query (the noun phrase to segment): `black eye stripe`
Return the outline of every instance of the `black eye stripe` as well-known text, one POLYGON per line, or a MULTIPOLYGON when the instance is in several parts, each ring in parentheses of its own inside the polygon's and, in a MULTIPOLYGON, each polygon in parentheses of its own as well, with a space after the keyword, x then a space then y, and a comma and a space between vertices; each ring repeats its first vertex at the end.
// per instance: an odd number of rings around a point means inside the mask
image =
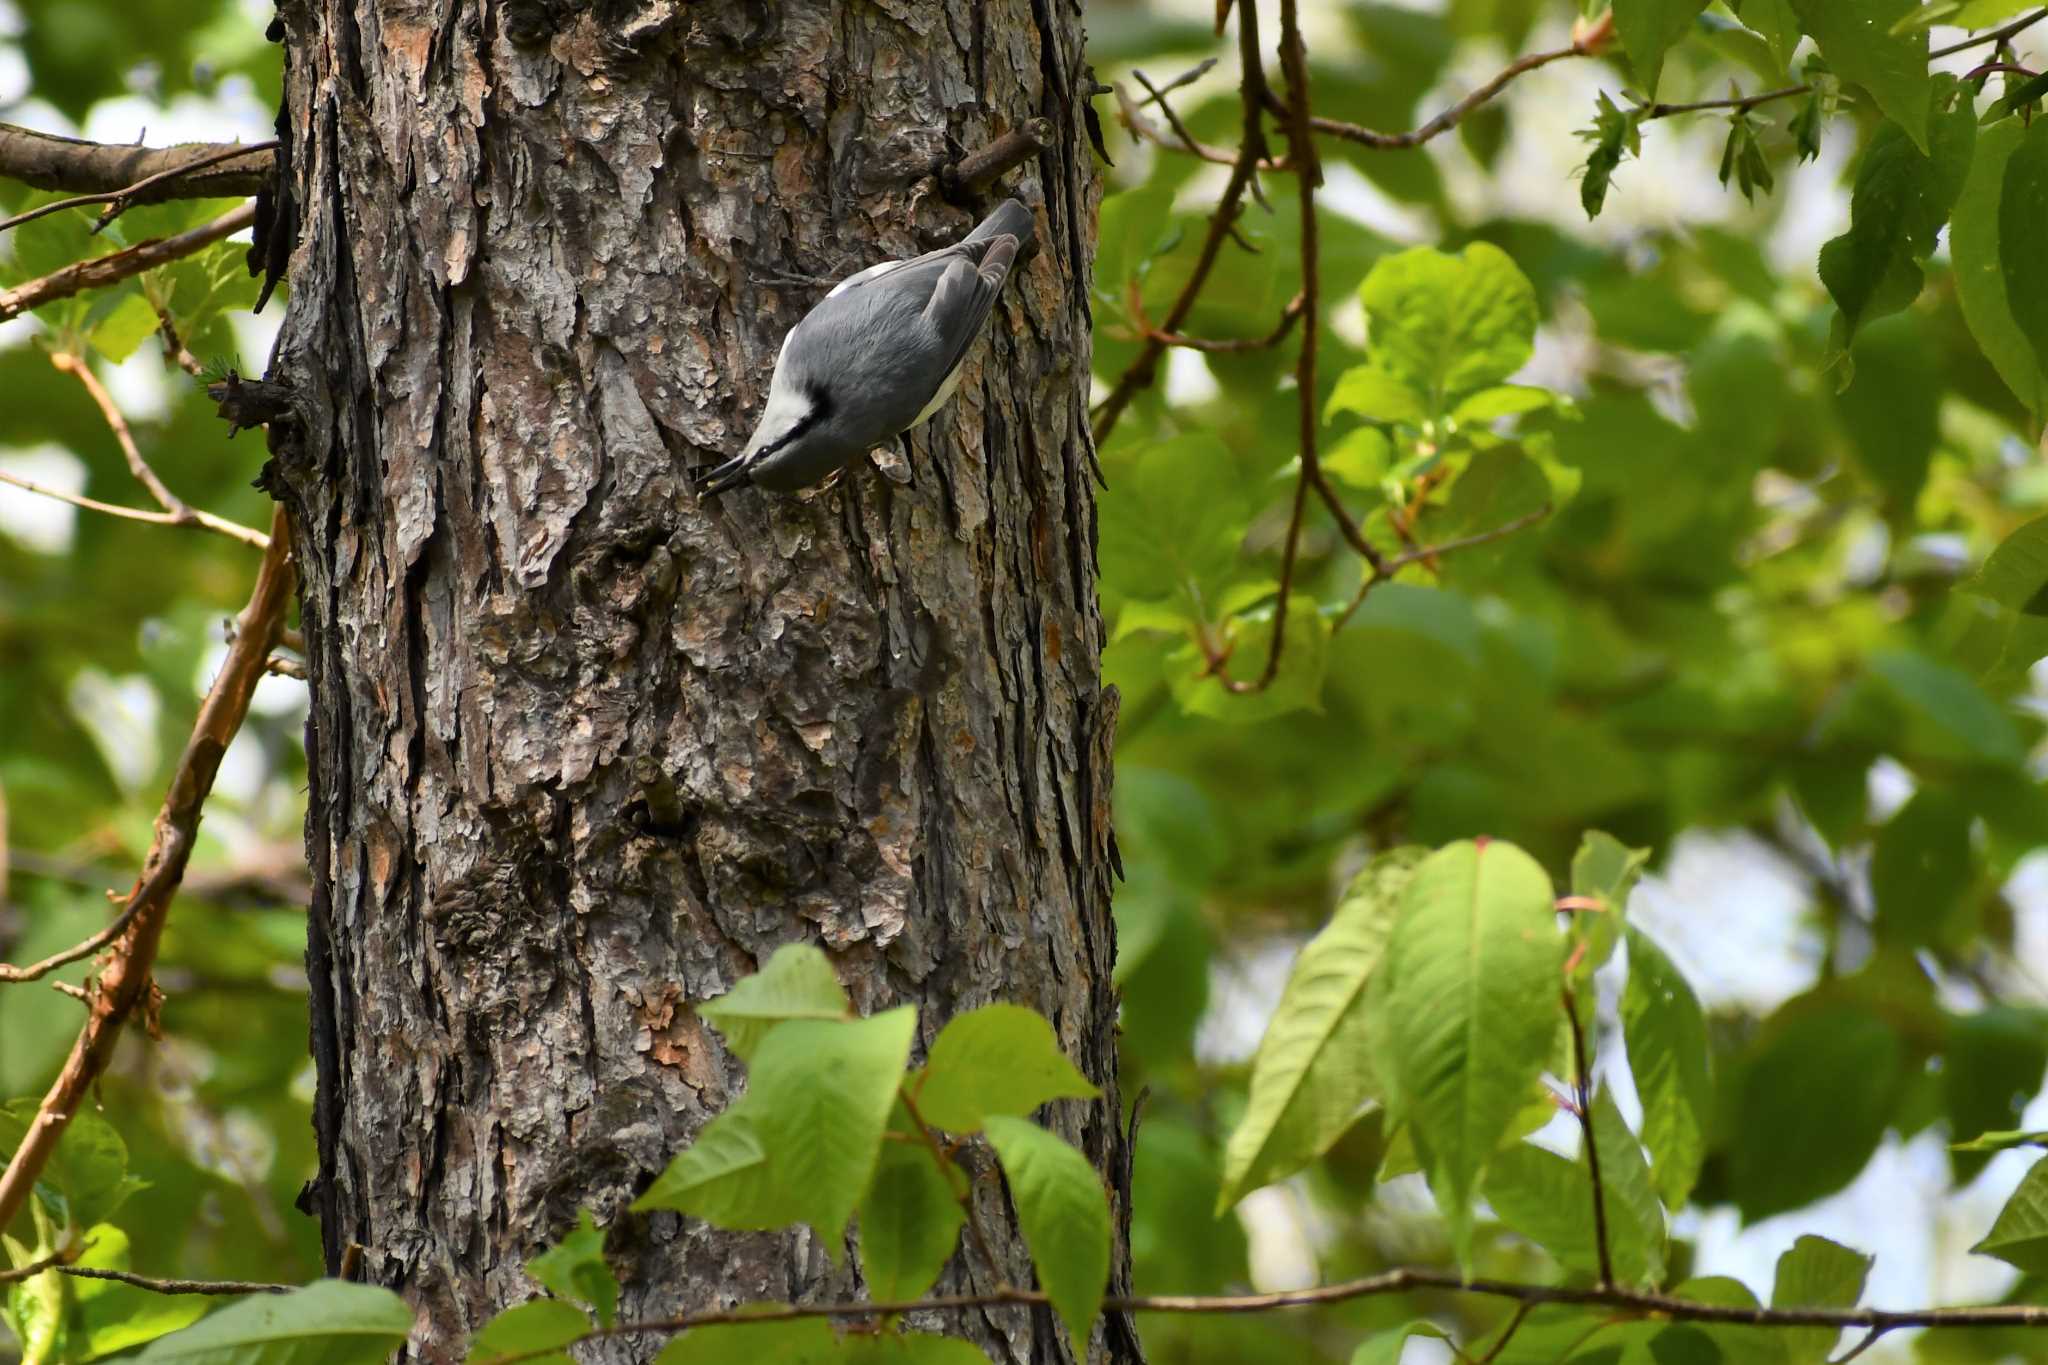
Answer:
POLYGON ((759 452, 755 460, 766 458, 804 435, 831 413, 831 405, 827 393, 821 386, 811 385, 806 387, 805 393, 811 404, 810 409, 803 418, 784 435, 759 452))

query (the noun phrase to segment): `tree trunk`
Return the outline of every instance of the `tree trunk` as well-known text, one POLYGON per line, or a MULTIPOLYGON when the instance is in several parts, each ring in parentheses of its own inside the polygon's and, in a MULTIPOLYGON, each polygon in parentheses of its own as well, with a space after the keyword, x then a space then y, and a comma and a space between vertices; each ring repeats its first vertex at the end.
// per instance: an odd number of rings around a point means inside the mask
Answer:
MULTIPOLYGON (((281 443, 275 474, 299 536, 310 678, 311 952, 321 1171, 308 1199, 322 1220, 330 1270, 358 1243, 362 1278, 401 1289, 422 1311, 421 1358, 458 1359, 465 1332, 535 1290, 521 1264, 589 1207, 608 1225, 627 1317, 861 1292, 808 1233, 730 1235, 673 1215, 627 1216, 624 1206, 740 1087, 743 1073, 692 1010, 794 939, 823 943, 862 1010, 917 1003, 923 1044, 958 1010, 1000 998, 1038 1007, 1107 1098, 1055 1116, 1111 1178, 1123 1165, 1115 1104, 1108 754, 1115 706, 1099 679, 1086 289, 1098 191, 1085 142, 1079 6, 1070 0, 611 0, 588 6, 556 0, 290 0, 285 6, 289 194, 299 233, 276 372, 298 391, 302 421, 281 443), (685 471, 735 452, 752 427, 781 337, 839 274, 956 239, 1010 187, 1036 202, 1039 254, 1012 281, 954 401, 914 438, 910 487, 858 468, 826 494, 790 500, 743 489, 699 506, 685 471), (932 168, 1040 115, 1052 125, 1046 150, 974 204, 948 204, 932 168)), ((1018 1307, 957 1321, 1002 1360, 1067 1359, 1051 1315, 1018 1307)), ((962 1252, 942 1288, 1031 1282, 1022 1243, 1002 1236, 995 1269, 962 1252)), ((1096 1357, 1134 1358, 1120 1322, 1096 1332, 1096 1357)), ((608 1342, 607 1360, 650 1359, 658 1339, 608 1342)), ((1000 1181, 982 1186, 986 1220, 1010 1225, 1000 1181)))

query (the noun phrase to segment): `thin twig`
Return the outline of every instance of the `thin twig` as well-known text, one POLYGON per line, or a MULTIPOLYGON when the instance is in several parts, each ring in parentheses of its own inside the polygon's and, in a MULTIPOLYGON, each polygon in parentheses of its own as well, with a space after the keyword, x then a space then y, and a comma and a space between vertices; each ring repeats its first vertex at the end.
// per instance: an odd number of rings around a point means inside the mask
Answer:
POLYGON ((270 542, 261 532, 206 512, 193 509, 172 493, 143 458, 123 414, 84 358, 65 351, 52 351, 49 356, 50 363, 60 371, 74 375, 95 402, 121 449, 133 475, 143 484, 176 525, 200 527, 263 549, 270 542))
MULTIPOLYGON (((1248 4, 1239 9, 1240 97, 1243 124, 1240 147, 1229 179, 1210 218, 1208 228, 1194 266, 1160 329, 1171 335, 1180 331, 1209 277, 1246 192, 1268 152, 1262 120, 1266 90, 1262 55, 1258 45, 1256 7, 1248 4)), ((1137 393, 1155 383, 1160 360, 1168 347, 1149 338, 1138 357, 1126 368, 1096 412, 1092 428, 1093 442, 1100 447, 1137 393)))
POLYGON ((1883 1325, 1872 1325, 1865 1336, 1844 1354, 1827 1363, 1829 1365, 1846 1365, 1869 1350, 1889 1329, 1883 1325))
POLYGON ((93 288, 103 287, 192 254, 254 223, 255 205, 251 200, 209 223, 169 238, 153 239, 110 254, 77 261, 50 274, 0 291, 0 321, 93 288))
POLYGON ((93 231, 97 232, 147 192, 164 183, 216 165, 255 153, 274 151, 279 145, 275 138, 245 145, 231 146, 156 173, 118 190, 81 195, 41 205, 0 222, 0 232, 65 209, 101 204, 111 206, 96 221, 93 231))
POLYGON ((1568 1021, 1573 1050, 1575 1107, 1585 1145, 1591 1191, 1591 1202, 1599 1272, 1599 1287, 1611 1287, 1615 1282, 1611 1260, 1604 1191, 1592 1110, 1592 1089, 1583 1031, 1572 992, 1567 985, 1561 993, 1563 1007, 1568 1021))
POLYGON ((101 930, 79 943, 34 963, 18 967, 0 962, 0 984, 16 984, 34 981, 61 967, 91 956, 112 943, 124 933, 146 904, 132 897, 121 914, 101 930))
POLYGON ((1473 1365, 1492 1365, 1516 1334, 1536 1305, 1529 1302, 1522 1302, 1517 1305, 1507 1325, 1483 1357, 1478 1358, 1473 1365))
POLYGON ((1357 612, 1371 589, 1400 571, 1417 563, 1428 562, 1434 567, 1434 561, 1440 556, 1499 540, 1537 523, 1549 515, 1553 509, 1547 504, 1493 528, 1445 542, 1417 546, 1387 559, 1379 571, 1366 573, 1352 600, 1333 622, 1332 631, 1341 629, 1357 612))
POLYGON ((1930 58, 1942 58, 1977 46, 2003 42, 2048 18, 2048 9, 2042 9, 2001 26, 1930 52, 1930 58))
POLYGON ((269 1282, 241 1281, 218 1281, 158 1278, 118 1270, 72 1266, 55 1266, 59 1273, 79 1278, 113 1281, 163 1295, 209 1295, 280 1294, 292 1292, 300 1286, 269 1282))
POLYGON ((1640 121, 1647 121, 1696 112, 1726 109, 1740 114, 1766 103, 1810 93, 1813 88, 1810 84, 1797 84, 1750 95, 1682 103, 1656 103, 1637 107, 1635 114, 1640 121))
POLYGON ((33 1277, 51 1269, 61 1266, 66 1258, 67 1253, 59 1250, 20 1267, 0 1269, 0 1284, 16 1283, 33 1277))
MULTIPOLYGON (((1187 1315, 1242 1314, 1340 1303, 1373 1296, 1429 1290, 1505 1299, 1537 1306, 1551 1304, 1618 1309, 1617 1321, 1641 1318, 1767 1328, 1828 1327, 1837 1329, 1972 1328, 2048 1328, 2048 1306, 2017 1304, 1909 1309, 1772 1307, 1705 1303, 1660 1293, 1612 1288, 1535 1284, 1487 1279, 1467 1279, 1453 1271, 1402 1267, 1368 1277, 1307 1289, 1227 1296, 1142 1295, 1105 1297, 1102 1307, 1105 1312, 1150 1312, 1187 1315)), ((894 1317, 912 1313, 972 1310, 1009 1305, 1039 1307, 1051 1304, 1044 1292, 1011 1288, 973 1294, 938 1296, 921 1300, 757 1306, 622 1323, 592 1330, 579 1340, 659 1333, 677 1334, 697 1327, 785 1322, 800 1319, 894 1317)), ((556 1347, 490 1358, 479 1365, 515 1365, 563 1349, 556 1347)))
MULTIPOLYGON (((215 529, 198 520, 186 521, 168 513, 156 512, 110 504, 43 485, 5 471, 0 471, 0 482, 35 494, 52 498, 80 508, 128 520, 155 525, 210 530, 215 529)), ((250 528, 238 526, 233 538, 261 546, 267 543, 268 537, 250 528)))
MULTIPOLYGON (((1211 56, 1162 85, 1145 101, 1140 102, 1140 108, 1157 100, 1163 103, 1164 95, 1185 87, 1204 76, 1218 64, 1219 58, 1211 56)), ((1141 72, 1138 78, 1143 81, 1141 72)), ((1153 88, 1147 83, 1148 90, 1153 88)))
POLYGON ((281 508, 274 513, 271 537, 234 639, 202 705, 155 823, 155 838, 123 911, 126 925, 101 972, 90 1013, 60 1074, 47 1092, 0 1179, 0 1228, 8 1225, 20 1211, 73 1115, 105 1068, 125 1022, 139 1007, 146 1011, 154 989, 150 975, 172 897, 181 880, 203 808, 223 756, 247 714, 249 702, 283 622, 294 578, 288 524, 281 508))
POLYGON ((1138 280, 1134 277, 1126 286, 1126 304, 1137 336, 1166 346, 1190 349, 1205 353, 1239 353, 1273 348, 1286 337, 1304 312, 1305 294, 1297 294, 1283 309, 1280 321, 1269 335, 1257 338, 1200 338, 1160 330, 1152 324, 1144 309, 1138 280))
POLYGON ((1339 120, 1317 117, 1308 120, 1313 130, 1379 150, 1395 150, 1417 147, 1452 129, 1521 76, 1560 60, 1597 55, 1612 37, 1613 23, 1611 10, 1576 34, 1570 45, 1557 49, 1526 55, 1509 64, 1493 78, 1417 128, 1401 133, 1379 132, 1339 120))
POLYGON ((284 677, 303 682, 308 680, 309 676, 306 664, 302 661, 281 655, 272 655, 265 661, 265 672, 271 675, 284 677))
MULTIPOLYGON (((1169 101, 1164 90, 1154 85, 1141 69, 1133 69, 1133 76, 1148 92, 1148 103, 1157 103, 1168 124, 1189 150, 1199 151, 1200 146, 1169 101)), ((1234 157, 1226 159, 1234 162, 1234 157)))

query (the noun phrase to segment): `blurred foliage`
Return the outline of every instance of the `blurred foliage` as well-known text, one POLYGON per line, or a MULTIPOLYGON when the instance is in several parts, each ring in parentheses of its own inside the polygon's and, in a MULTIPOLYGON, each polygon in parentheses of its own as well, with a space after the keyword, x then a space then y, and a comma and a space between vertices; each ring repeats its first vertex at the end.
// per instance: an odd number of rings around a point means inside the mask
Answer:
MULTIPOLYGON (((1142 1292, 1241 1290, 1272 1220, 1213 1215, 1210 1191, 1278 1179, 1321 1279, 1453 1259, 1500 1279, 1585 1276, 1580 1229, 1553 1222, 1578 1172, 1519 1140, 1552 1114, 1540 1091, 1520 1094, 1475 1227, 1449 1225, 1418 1182, 1432 1158, 1381 1111, 1337 1115, 1291 1163, 1229 1147, 1254 1099, 1239 982, 1345 917, 1343 890, 1376 853, 1485 835, 1514 841, 1562 888, 1624 905, 1632 848, 1665 860, 1690 834, 1737 831, 1795 873, 1819 959, 1797 992, 1759 1007, 1709 995, 1637 925, 1585 950, 1608 1001, 1593 1045, 1630 1055, 1656 1197, 1751 1220, 1804 1208, 1853 1182, 1886 1138, 2015 1131, 2048 1063, 2048 996, 2019 956, 2030 906, 2010 879, 2048 834, 2037 661, 2048 654, 2048 481, 2040 445, 2048 342, 2048 130, 2026 73, 1939 74, 1897 57, 1931 22, 1993 25, 2028 9, 1994 0, 1884 1, 1885 23, 1844 25, 1823 0, 1634 0, 1604 57, 1546 68, 1422 150, 1325 144, 1317 412, 1326 472, 1383 553, 1485 532, 1547 506, 1540 525, 1414 563, 1358 598, 1361 568, 1327 515, 1311 507, 1274 687, 1236 696, 1212 676, 1255 677, 1270 635, 1297 457, 1293 346, 1175 358, 1172 381, 1141 393, 1105 445, 1101 548, 1108 676, 1124 693, 1117 762, 1124 1095, 1150 1090, 1135 1158, 1134 1281, 1142 1292), (1806 83, 1811 93, 1739 109, 1649 118, 1642 100, 1715 100, 1806 83), (1553 115, 1560 90, 1575 91, 1577 142, 1553 115), (1703 1018, 1671 1005, 1700 988, 1703 1018)), ((126 1041, 96 1117, 136 1178, 94 1252, 154 1273, 306 1280, 318 1272, 316 1229, 290 1206, 312 1167, 301 910, 274 885, 276 854, 299 839, 305 774, 295 711, 251 716, 164 943, 162 1042, 126 1041)), ((104 923, 103 889, 128 884, 221 635, 255 568, 246 546, 88 515, 44 517, 54 541, 23 530, 28 497, 0 489, 0 776, 15 867, 0 910, 0 958, 34 959, 104 923)), ((236 360, 227 318, 251 296, 229 247, 0 330, 0 469, 75 462, 84 494, 140 506, 141 494, 87 394, 47 364, 49 345, 86 345, 118 372, 144 454, 188 503, 260 525, 256 442, 234 443, 152 334, 162 306, 202 360, 236 360)), ((216 93, 238 79, 274 102, 278 67, 259 7, 32 0, 0 44, 26 63, 31 98, 75 120, 102 100, 216 93)), ((1445 0, 1435 11, 1349 0, 1309 9, 1317 113, 1389 131, 1413 126, 1521 53, 1564 42, 1575 0, 1445 0)), ((1163 317, 1194 267, 1222 170, 1111 128, 1095 285, 1095 374, 1112 385, 1163 317)), ((1500 1307, 1420 1293, 1290 1315, 1142 1321, 1154 1362, 1330 1361, 1426 1312, 1482 1343, 1500 1307)), ((1240 124, 1230 40, 1212 35, 1209 8, 1100 1, 1089 6, 1092 61, 1105 81, 1222 63, 1170 97, 1193 137, 1228 148, 1240 124)), ((1180 330, 1209 338, 1264 338, 1303 284, 1292 180, 1274 173, 1180 330)), ((97 238, 73 212, 0 236, 0 286, 221 213, 221 203, 134 211, 97 238)), ((76 1005, 37 986, 0 989, 0 1101, 40 1094, 76 1032, 76 1005)), ((1695 1250, 1682 1226, 1667 1248, 1634 1247, 1630 1269, 1716 1302, 1752 1302, 1771 1286, 1687 1278, 1695 1250)), ((1777 1269, 1815 1303, 1861 1286, 1862 1269, 1808 1238, 1777 1269)), ((1543 1309, 1499 1360, 1571 1358, 1584 1317, 1543 1309)), ((1956 1363, 2039 1353, 2024 1335, 1930 1334, 1911 1349, 1956 1363)), ((2030 1271, 2042 1230, 2007 1211, 1987 1246, 2030 1271)), ((1733 1330, 1700 1337, 1690 1359, 1781 1359, 1733 1330)), ((40 1305, 88 1345, 111 1303, 40 1305)), ((1991 1161, 1991 1146, 1950 1154, 1959 1188, 1991 1161)), ((39 198, 0 181, 0 215, 39 198)), ((1602 1359, 1653 1358, 1617 1333, 1602 1359)))

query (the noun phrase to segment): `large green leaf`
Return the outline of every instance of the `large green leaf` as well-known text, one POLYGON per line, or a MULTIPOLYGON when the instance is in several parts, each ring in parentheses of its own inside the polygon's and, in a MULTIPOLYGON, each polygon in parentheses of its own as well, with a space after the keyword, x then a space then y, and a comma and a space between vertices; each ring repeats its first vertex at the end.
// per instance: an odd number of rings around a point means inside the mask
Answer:
MULTIPOLYGON (((100 1279, 78 1278, 67 1281, 73 1304, 72 1333, 83 1349, 78 1352, 78 1359, 93 1359, 122 1351, 189 1325, 205 1313, 207 1304, 195 1296, 164 1296, 134 1285, 100 1279)), ((86 1247, 75 1263, 80 1268, 130 1270, 128 1233, 104 1222, 86 1230, 86 1247)))
MULTIPOLYGON (((1873 1259, 1818 1236, 1804 1234, 1778 1259, 1771 1303, 1772 1308, 1851 1308, 1859 1301, 1873 1259)), ((1786 1353, 1792 1360, 1825 1359, 1841 1334, 1839 1329, 1824 1327, 1797 1327, 1783 1330, 1786 1353)))
MULTIPOLYGON (((145 1184, 128 1173, 129 1149, 116 1129, 95 1109, 83 1109, 72 1116, 35 1186, 39 1197, 61 1222, 80 1228, 102 1223, 145 1184)), ((11 1157, 39 1110, 35 1100, 17 1100, 0 1107, 0 1154, 11 1157)))
POLYGON ((1365 989, 1383 954, 1401 896, 1424 852, 1404 846, 1379 856, 1354 879, 1328 924, 1299 954, 1255 1057, 1247 1106, 1226 1146, 1222 1185, 1216 1202, 1219 1214, 1254 1189, 1289 1175, 1327 1150, 1376 1096, 1365 989))
MULTIPOLYGON (((2009 291, 2003 247, 2002 207, 2008 166, 2028 129, 2017 119, 2005 119, 1979 130, 1968 174, 1953 209, 1950 244, 1958 297, 1973 336, 2009 388, 2038 417, 2048 412, 2048 375, 2028 331, 2020 326, 2009 291)), ((2021 251, 2038 244, 2038 223, 2017 244, 2021 251)))
POLYGON ((1360 290, 1368 315, 1369 357, 1365 374, 1345 373, 1328 403, 1329 411, 1354 411, 1377 420, 1416 422, 1447 417, 1464 398, 1504 381, 1530 359, 1538 317, 1534 288, 1507 254, 1491 244, 1476 241, 1456 256, 1425 246, 1383 258, 1372 268, 1360 290))
POLYGON ((1109 1268, 1111 1226, 1107 1197, 1097 1173, 1081 1153, 1054 1134, 1025 1119, 991 1115, 984 1129, 1000 1160, 1020 1226, 1044 1290, 1067 1327, 1077 1355, 1084 1354, 1092 1323, 1105 1293, 1109 1268))
POLYGON ((1141 444, 1135 459, 1114 472, 1100 503, 1102 531, 1100 557, 1104 581, 1125 597, 1150 601, 1183 597, 1192 609, 1209 606, 1215 590, 1231 572, 1251 509, 1230 451, 1213 435, 1197 434, 1141 444))
POLYGON ((2007 300, 2015 322, 2033 348, 2037 369, 2048 369, 2048 252, 2042 251, 2042 224, 2048 221, 2048 120, 2035 118, 2009 153, 1998 205, 1999 258, 2007 300))
POLYGON ((1765 40, 1780 71, 1787 69, 1802 35, 1797 14, 1793 11, 1789 0, 1737 0, 1733 6, 1744 25, 1765 40))
POLYGON ((966 1213, 926 1146, 890 1140, 883 1145, 873 1181, 859 1208, 859 1260, 869 1296, 878 1300, 897 1301, 918 1297, 931 1287, 955 1249, 966 1213))
POLYGON ((1888 940, 1908 948, 1955 947, 1969 926, 1959 922, 1965 896, 1972 886, 1971 812, 1944 790, 1931 788, 1919 790, 1879 831, 1871 859, 1870 878, 1878 932, 1888 940))
MULTIPOLYGON (((1484 1187, 1487 1201, 1507 1226, 1552 1254, 1567 1269, 1593 1276, 1600 1268, 1590 1173, 1582 1158, 1574 1161, 1524 1141, 1498 1151, 1489 1166, 1484 1187)), ((1624 1286, 1657 1285, 1664 1275, 1666 1234, 1663 1211, 1652 1188, 1642 1151, 1606 1090, 1595 1101, 1594 1126, 1599 1152, 1610 1256, 1617 1281, 1624 1286)))
POLYGON ((1664 1212, 1641 1146, 1617 1107, 1611 1091, 1603 1086, 1595 1096, 1592 1113, 1594 1139, 1600 1159, 1602 1182, 1611 1230, 1619 1248, 1633 1251, 1626 1261, 1616 1263, 1617 1276, 1651 1285, 1661 1284, 1665 1274, 1667 1232, 1664 1212))
POLYGON ((1886 115, 1906 132, 1923 153, 1929 150, 1927 130, 1933 91, 1928 69, 1928 42, 1925 30, 1896 32, 1898 21, 1911 15, 1921 0, 1789 0, 1803 30, 1812 36, 1833 70, 1844 79, 1866 88, 1886 115))
POLYGON ((1973 1252, 1998 1258, 2031 1275, 2048 1275, 2048 1159, 2035 1162, 2009 1199, 1986 1236, 1970 1248, 1973 1252))
POLYGON ((1700 14, 1705 10, 1708 0, 1615 0, 1613 11, 1616 30, 1646 94, 1654 97, 1666 53, 1689 33, 1700 14))
POLYGON ((1841 314, 1840 343, 1846 345, 1866 322, 1907 307, 1918 295, 1922 282, 1921 265, 1934 250, 1939 232, 1963 188, 1977 126, 1967 99, 1950 112, 1935 114, 1930 124, 1924 109, 1919 122, 1908 128, 1889 122, 1881 126, 1860 161, 1851 200, 1851 224, 1848 232, 1823 245, 1818 269, 1841 314))
POLYGON ((527 1274, 559 1297, 590 1306, 602 1326, 610 1327, 615 1317, 620 1287, 603 1254, 605 1235, 587 1209, 579 1209, 577 1226, 555 1246, 526 1262, 527 1274))
POLYGON ((933 1044, 914 1091, 921 1116, 935 1127, 958 1133, 978 1131, 986 1114, 1027 1115, 1041 1105, 1060 1098, 1093 1099, 1101 1092, 1072 1065, 1045 1018, 1033 1009, 1000 1002, 972 1010, 949 1021, 933 1044))
POLYGON ((327 1279, 283 1295, 251 1295, 187 1328, 151 1342, 135 1359, 139 1362, 190 1362, 194 1365, 382 1365, 406 1339, 413 1326, 413 1311, 399 1296, 382 1287, 327 1279))
POLYGON ((2048 1015, 2039 1010, 1993 1006, 1952 1021, 1944 1051, 1941 1079, 1944 1111, 1952 1140, 1951 1161, 1958 1185, 1976 1176, 1990 1156, 1966 1145, 1993 1134, 2014 1132, 2028 1098, 2040 1088, 2044 1071, 2048 1071, 2048 1015))
POLYGON ((698 1012, 717 1027, 733 1053, 750 1063, 762 1040, 777 1023, 792 1019, 832 1020, 850 1017, 852 1008, 825 953, 815 945, 791 943, 778 947, 762 970, 738 981, 728 993, 701 1006, 698 1012))
POLYGON ((1643 1109, 1642 1139, 1653 1159, 1653 1181, 1666 1206, 1674 1210, 1683 1206, 1697 1178, 1705 1151, 1705 1136, 1712 1111, 1713 1091, 1709 1068, 1710 1052, 1704 1017, 1688 982, 1650 937, 1631 927, 1628 931, 1628 973, 1620 1010, 1629 1063, 1643 1109))
MULTIPOLYGON (((756 1323, 722 1324, 692 1328, 671 1340, 655 1359, 655 1365, 730 1365, 739 1361, 758 1361, 766 1365, 842 1365, 845 1357, 843 1344, 828 1320, 815 1318, 756 1323)), ((781 1305, 762 1304, 755 1307, 770 1312, 781 1305)))
POLYGON ((891 1107, 902 1083, 916 1018, 913 1008, 901 1008, 856 1021, 789 1020, 775 1026, 757 1048, 744 1097, 707 1127, 690 1149, 679 1155, 634 1205, 635 1209, 667 1208, 689 1213, 730 1229, 767 1228, 798 1221, 811 1223, 833 1248, 873 1177, 891 1107))
POLYGON ((1394 1097, 1411 1129, 1462 1257, 1470 1251, 1470 1200, 1482 1171, 1547 1060, 1557 1029, 1563 941, 1556 929, 1551 884, 1538 863, 1512 844, 1496 840, 1459 842, 1440 850, 1420 864, 1408 885, 1386 952, 1387 987, 1374 1063, 1395 1078, 1394 1097))
POLYGON ((560 1299, 539 1298, 509 1308, 492 1317, 474 1336, 466 1360, 468 1365, 488 1365, 508 1356, 524 1356, 531 1352, 544 1351, 553 1353, 535 1358, 531 1365, 561 1365, 572 1357, 555 1350, 586 1335, 593 1326, 585 1311, 560 1299))

